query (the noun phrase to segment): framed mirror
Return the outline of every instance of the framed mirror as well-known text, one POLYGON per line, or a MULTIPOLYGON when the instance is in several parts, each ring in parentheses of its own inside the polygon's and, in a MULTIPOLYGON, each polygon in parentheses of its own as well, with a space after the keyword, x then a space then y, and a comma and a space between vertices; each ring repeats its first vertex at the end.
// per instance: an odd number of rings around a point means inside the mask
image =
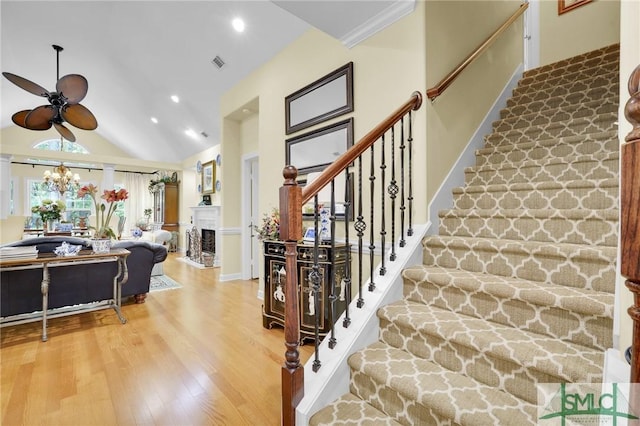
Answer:
POLYGON ((288 96, 285 99, 285 123, 287 135, 346 113, 353 111, 353 62, 350 62, 288 96))
POLYGON ((334 161, 348 149, 353 145, 353 117, 339 122, 290 139, 286 140, 285 145, 286 164, 296 166, 300 175, 322 170, 334 161))

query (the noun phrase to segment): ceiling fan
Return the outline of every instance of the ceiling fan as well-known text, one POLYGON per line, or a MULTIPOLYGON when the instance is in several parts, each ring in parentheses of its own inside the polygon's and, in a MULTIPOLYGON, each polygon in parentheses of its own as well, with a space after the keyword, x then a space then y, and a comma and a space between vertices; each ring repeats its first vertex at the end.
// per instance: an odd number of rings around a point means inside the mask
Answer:
POLYGON ((50 92, 33 82, 17 75, 7 72, 2 73, 7 79, 21 88, 35 95, 47 98, 50 104, 39 106, 31 110, 23 110, 16 113, 12 116, 12 121, 18 126, 32 130, 47 130, 53 126, 63 138, 71 142, 75 142, 76 138, 70 130, 62 124, 66 122, 78 128, 85 130, 95 130, 98 124, 93 114, 85 107, 79 103, 86 95, 88 90, 88 82, 84 76, 77 74, 69 74, 59 78, 59 56, 63 48, 57 45, 51 45, 57 51, 57 74, 56 91, 50 92))

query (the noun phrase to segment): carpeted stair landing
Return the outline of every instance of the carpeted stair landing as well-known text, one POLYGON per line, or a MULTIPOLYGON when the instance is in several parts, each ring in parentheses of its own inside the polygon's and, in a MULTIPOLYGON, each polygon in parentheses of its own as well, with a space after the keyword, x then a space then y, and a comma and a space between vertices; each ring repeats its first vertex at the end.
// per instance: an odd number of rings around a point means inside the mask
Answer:
POLYGON ((617 131, 619 46, 615 45, 526 72, 476 158, 476 165, 465 170, 465 186, 455 189, 452 209, 440 212, 440 234, 423 239, 423 264, 404 270, 404 299, 379 309, 380 341, 352 355, 348 361, 351 373, 350 392, 312 416, 310 425, 420 425, 443 424, 476 425, 532 425, 537 423, 536 383, 601 382, 605 348, 611 347, 613 314, 618 211, 618 144, 617 131))

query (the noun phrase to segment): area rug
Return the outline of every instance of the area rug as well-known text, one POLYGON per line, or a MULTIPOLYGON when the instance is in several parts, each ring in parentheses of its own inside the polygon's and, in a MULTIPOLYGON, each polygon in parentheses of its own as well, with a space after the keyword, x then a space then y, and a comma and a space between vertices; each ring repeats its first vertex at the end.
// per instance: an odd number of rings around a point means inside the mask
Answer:
POLYGON ((157 276, 152 276, 150 283, 150 292, 166 290, 178 288, 183 287, 171 278, 165 275, 159 275, 157 276))

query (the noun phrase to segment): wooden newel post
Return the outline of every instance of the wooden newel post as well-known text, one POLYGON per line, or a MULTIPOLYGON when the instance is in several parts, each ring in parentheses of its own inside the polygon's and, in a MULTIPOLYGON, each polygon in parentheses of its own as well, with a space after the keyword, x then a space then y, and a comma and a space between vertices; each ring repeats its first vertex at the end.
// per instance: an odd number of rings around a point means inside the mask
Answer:
POLYGON ((286 426, 295 425, 295 414, 296 408, 304 395, 304 369, 299 359, 300 321, 298 299, 297 254, 297 243, 302 237, 302 192, 296 181, 297 175, 297 169, 292 166, 286 166, 283 171, 284 183, 279 192, 280 216, 280 238, 284 241, 285 247, 286 276, 285 283, 285 360, 282 370, 282 424, 286 426))
POLYGON ((636 384, 631 386, 630 405, 631 412, 637 415, 640 411, 640 347, 640 64, 631 74, 628 85, 628 89, 631 96, 625 107, 625 116, 634 128, 625 138, 626 143, 622 145, 621 196, 621 273, 627 279, 626 286, 634 295, 634 303, 627 311, 633 321, 633 333, 630 382, 636 384))

